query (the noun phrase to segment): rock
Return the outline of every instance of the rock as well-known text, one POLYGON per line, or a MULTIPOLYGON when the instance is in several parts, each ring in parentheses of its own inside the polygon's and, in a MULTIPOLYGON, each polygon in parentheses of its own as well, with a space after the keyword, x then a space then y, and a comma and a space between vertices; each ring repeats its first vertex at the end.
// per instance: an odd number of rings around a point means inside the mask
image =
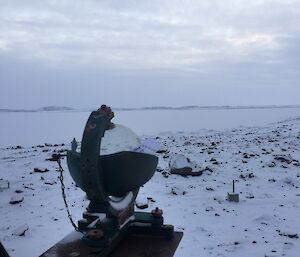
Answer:
POLYGON ((165 171, 164 170, 161 174, 166 178, 168 178, 170 173, 169 173, 165 171))
POLYGON ((44 173, 50 171, 46 168, 42 169, 44 168, 40 169, 38 168, 34 168, 34 172, 39 173, 44 173))
POLYGON ((140 153, 141 152, 148 153, 155 153, 159 152, 160 153, 167 152, 167 151, 162 149, 162 145, 154 138, 147 138, 143 140, 142 140, 141 144, 139 148, 140 153))
POLYGON ((248 174, 248 178, 254 178, 255 176, 252 172, 248 174))
POLYGON ((246 193, 248 194, 244 197, 250 199, 251 199, 255 198, 253 194, 251 193, 246 193))
POLYGON ((168 150, 164 149, 163 149, 156 151, 156 153, 168 153, 168 150))
POLYGON ((172 194, 177 195, 185 195, 186 193, 186 191, 178 187, 172 187, 171 192, 172 194))
POLYGON ((30 230, 29 229, 28 225, 26 224, 24 224, 14 230, 12 234, 12 235, 19 236, 25 236, 26 231, 30 230))
POLYGON ((169 166, 171 170, 186 169, 190 171, 192 170, 193 166, 193 165, 188 158, 181 154, 172 154, 170 158, 169 165, 169 166))
POLYGON ((0 181, 0 192, 5 189, 8 189, 10 186, 10 184, 8 180, 4 180, 2 178, 0 181))
POLYGON ((138 209, 145 209, 149 207, 148 202, 149 201, 142 201, 138 199, 138 200, 135 201, 135 204, 138 209))
POLYGON ((44 184, 47 185, 52 185, 56 184, 56 181, 45 181, 44 184))
POLYGON ((23 202, 24 198, 24 197, 20 195, 16 195, 12 197, 11 198, 9 203, 11 204, 15 204, 23 202))
POLYGON ((155 200, 151 197, 147 197, 147 200, 154 203, 155 202, 157 201, 155 200))
POLYGON ((289 237, 290 238, 294 238, 298 239, 299 237, 297 233, 295 233, 283 232, 279 230, 275 230, 277 231, 279 236, 289 237))
POLYGON ((198 171, 193 171, 188 168, 181 168, 183 169, 179 169, 171 171, 171 174, 175 174, 183 176, 200 176, 204 173, 203 172, 202 170, 198 171))
POLYGON ((245 180, 248 178, 254 178, 255 176, 252 172, 251 173, 243 175, 244 174, 240 174, 240 176, 239 177, 245 180))
POLYGON ((202 175, 203 171, 194 171, 197 167, 196 163, 190 161, 188 158, 181 154, 175 154, 171 155, 169 163, 170 171, 171 174, 175 174, 185 176, 189 175, 194 176, 198 176, 202 175))
POLYGON ((300 184, 297 179, 296 179, 292 177, 286 177, 282 179, 279 182, 280 185, 284 186, 299 187, 300 185, 300 184))
POLYGON ((292 165, 296 166, 300 166, 300 162, 297 160, 292 160, 292 165))
POLYGON ((205 211, 207 212, 212 211, 215 209, 211 206, 207 206, 209 207, 206 207, 205 211))
POLYGON ((171 170, 171 174, 187 175, 192 172, 192 168, 190 167, 184 167, 180 168, 172 168, 171 170))
POLYGON ((273 160, 272 162, 267 164, 268 167, 275 167, 276 165, 276 164, 273 160))
POLYGON ((57 162, 61 157, 65 157, 67 155, 65 154, 59 154, 53 153, 55 154, 52 154, 51 158, 47 158, 46 161, 52 161, 57 162))
POLYGON ((287 163, 288 164, 294 163, 293 164, 295 165, 296 163, 296 166, 299 165, 299 161, 297 160, 291 159, 293 158, 289 155, 285 156, 287 155, 274 155, 274 160, 276 160, 287 163))

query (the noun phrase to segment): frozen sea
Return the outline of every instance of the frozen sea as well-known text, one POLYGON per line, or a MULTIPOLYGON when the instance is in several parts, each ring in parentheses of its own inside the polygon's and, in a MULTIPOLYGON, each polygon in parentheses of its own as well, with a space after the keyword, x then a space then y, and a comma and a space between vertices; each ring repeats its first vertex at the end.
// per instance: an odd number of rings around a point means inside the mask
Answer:
MULTIPOLYGON (((114 122, 129 127, 139 135, 156 135, 163 132, 188 132, 197 131, 205 129, 209 130, 230 129, 242 126, 247 127, 260 126, 294 117, 300 116, 300 107, 280 108, 245 108, 227 109, 215 108, 191 110, 145 110, 115 111, 115 115, 114 122)), ((1 123, 0 130, 0 147, 4 147, 16 145, 29 146, 37 144, 50 143, 58 143, 71 141, 74 136, 77 140, 81 140, 83 129, 90 112, 86 111, 42 111, 40 112, 0 112, 0 119, 1 123)))

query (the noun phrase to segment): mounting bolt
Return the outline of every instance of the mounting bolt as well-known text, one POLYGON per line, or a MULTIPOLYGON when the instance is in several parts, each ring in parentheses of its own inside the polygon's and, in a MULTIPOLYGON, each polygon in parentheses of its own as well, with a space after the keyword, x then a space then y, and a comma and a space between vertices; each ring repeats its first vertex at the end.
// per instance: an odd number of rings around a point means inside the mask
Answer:
POLYGON ((157 206, 156 208, 151 211, 152 216, 155 218, 161 218, 163 213, 163 210, 158 208, 157 206))
POLYGON ((96 240, 100 239, 104 237, 104 231, 100 229, 92 229, 94 230, 90 230, 87 234, 87 236, 89 239, 96 240))

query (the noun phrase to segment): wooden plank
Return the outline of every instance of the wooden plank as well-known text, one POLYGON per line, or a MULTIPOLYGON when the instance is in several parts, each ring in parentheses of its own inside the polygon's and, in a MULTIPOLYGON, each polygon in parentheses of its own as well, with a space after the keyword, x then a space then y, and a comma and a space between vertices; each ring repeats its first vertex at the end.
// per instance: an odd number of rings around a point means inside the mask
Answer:
POLYGON ((147 236, 135 235, 131 235, 124 238, 113 252, 108 257, 172 257, 174 254, 181 240, 183 233, 181 232, 174 232, 174 237, 170 240, 168 240, 163 237, 147 236))
POLYGON ((153 257, 172 257, 174 254, 181 240, 183 233, 181 232, 174 232, 174 236, 172 239, 168 240, 163 237, 152 236, 132 235, 125 236, 124 238, 110 254, 105 250, 90 247, 84 244, 81 240, 82 234, 74 231, 67 236, 40 256, 41 257, 105 257, 103 256, 112 257, 153 257))
POLYGON ((9 257, 9 256, 7 252, 1 242, 0 243, 0 256, 3 257, 9 257))

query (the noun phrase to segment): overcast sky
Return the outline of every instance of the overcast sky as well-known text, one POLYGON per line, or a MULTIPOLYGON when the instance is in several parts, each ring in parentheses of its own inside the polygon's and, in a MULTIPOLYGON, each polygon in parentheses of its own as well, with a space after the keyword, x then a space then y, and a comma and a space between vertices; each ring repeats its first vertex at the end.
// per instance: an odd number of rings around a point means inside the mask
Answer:
POLYGON ((300 0, 200 0, 145 0, 141 1, 125 0, 34 0, 0 0, 0 108, 35 108, 48 105, 61 105, 82 108, 93 108, 103 103, 116 107, 206 105, 243 105, 300 104, 300 0))

